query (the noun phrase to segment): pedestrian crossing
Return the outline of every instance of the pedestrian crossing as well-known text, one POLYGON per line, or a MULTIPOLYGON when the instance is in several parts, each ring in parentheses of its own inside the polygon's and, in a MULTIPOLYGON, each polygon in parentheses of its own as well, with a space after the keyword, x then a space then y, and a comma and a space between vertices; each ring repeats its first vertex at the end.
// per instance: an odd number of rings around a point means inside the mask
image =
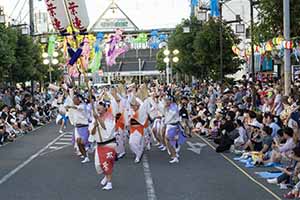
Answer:
POLYGON ((40 156, 46 155, 46 154, 63 149, 71 145, 72 143, 72 134, 74 133, 70 132, 65 132, 62 137, 55 142, 55 143, 48 147, 45 151, 40 154, 40 156))

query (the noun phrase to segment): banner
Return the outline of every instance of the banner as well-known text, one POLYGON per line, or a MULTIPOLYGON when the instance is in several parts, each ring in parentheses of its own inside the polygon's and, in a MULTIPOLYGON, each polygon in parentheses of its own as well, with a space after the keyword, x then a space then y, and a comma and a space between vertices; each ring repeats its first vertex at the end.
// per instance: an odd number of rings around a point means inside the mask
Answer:
POLYGON ((66 0, 66 6, 72 22, 73 26, 81 32, 86 32, 87 28, 89 25, 89 19, 86 4, 84 0, 66 0))
POLYGON ((48 12, 52 22, 52 24, 55 30, 59 31, 61 33, 65 33, 69 24, 69 22, 65 8, 64 2, 61 0, 45 0, 46 5, 47 9, 48 12))

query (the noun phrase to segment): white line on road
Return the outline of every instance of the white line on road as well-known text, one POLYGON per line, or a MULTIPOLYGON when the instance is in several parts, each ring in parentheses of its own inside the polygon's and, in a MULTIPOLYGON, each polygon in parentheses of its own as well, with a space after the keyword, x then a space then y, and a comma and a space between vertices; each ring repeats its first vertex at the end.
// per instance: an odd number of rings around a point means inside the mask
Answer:
POLYGON ((66 138, 72 138, 74 136, 68 134, 68 135, 63 136, 66 138))
POLYGON ((52 150, 48 151, 47 151, 40 154, 40 156, 43 156, 47 154, 52 153, 59 150, 66 148, 67 147, 72 145, 70 144, 65 145, 60 147, 56 147, 54 148, 50 147, 48 148, 52 150))
POLYGON ((50 146, 49 149, 57 149, 61 147, 55 146, 50 146))
MULTIPOLYGON (((242 173, 249 178, 249 179, 262 188, 276 199, 279 200, 281 200, 281 198, 267 187, 255 179, 244 170, 240 167, 224 154, 222 153, 220 153, 221 156, 230 163, 242 173)), ((198 137, 203 141, 209 146, 213 149, 215 150, 217 149, 204 138, 198 135, 195 135, 198 137)))
POLYGON ((146 183, 147 193, 148 200, 157 200, 157 199, 154 188, 153 180, 152 178, 150 169, 147 157, 144 153, 143 160, 143 164, 145 179, 146 183))
POLYGON ((59 136, 53 140, 48 144, 36 153, 34 154, 22 163, 19 165, 14 169, 0 179, 0 185, 7 181, 10 178, 23 168, 36 158, 44 151, 47 149, 62 137, 65 135, 61 135, 59 136))
POLYGON ((57 142, 54 144, 59 145, 67 145, 71 143, 69 142, 57 142))
POLYGON ((72 138, 61 138, 60 141, 72 141, 72 138))

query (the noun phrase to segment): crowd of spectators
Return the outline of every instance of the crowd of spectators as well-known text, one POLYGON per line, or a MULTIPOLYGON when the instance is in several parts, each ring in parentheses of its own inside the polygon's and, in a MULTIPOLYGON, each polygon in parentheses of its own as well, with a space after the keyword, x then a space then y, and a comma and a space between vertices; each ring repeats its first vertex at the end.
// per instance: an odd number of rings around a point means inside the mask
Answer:
POLYGON ((5 88, 0 93, 0 146, 6 143, 15 141, 14 140, 18 137, 28 133, 38 126, 41 126, 47 123, 54 117, 53 110, 51 103, 53 100, 54 96, 49 90, 44 93, 38 92, 34 92, 33 96, 29 89, 23 89, 21 88, 17 89, 5 88))
POLYGON ((295 86, 291 96, 284 96, 279 81, 272 80, 252 82, 244 77, 243 80, 236 82, 232 85, 229 85, 203 82, 193 84, 192 88, 183 84, 179 87, 174 85, 171 89, 178 100, 182 113, 189 112, 189 119, 193 124, 184 130, 191 130, 192 133, 201 135, 211 141, 216 147, 216 152, 230 152, 240 156, 235 158, 236 162, 243 160, 247 167, 275 167, 283 173, 278 177, 266 180, 272 184, 278 184, 281 189, 294 188, 283 197, 287 198, 300 198, 300 156, 300 146, 299 142, 300 136, 300 99, 299 92, 295 86))

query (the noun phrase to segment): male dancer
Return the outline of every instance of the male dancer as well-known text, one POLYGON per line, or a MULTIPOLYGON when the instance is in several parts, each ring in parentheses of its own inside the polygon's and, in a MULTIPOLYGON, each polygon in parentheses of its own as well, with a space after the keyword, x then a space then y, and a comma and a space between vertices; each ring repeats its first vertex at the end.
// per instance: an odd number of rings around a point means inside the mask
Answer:
POLYGON ((116 139, 114 135, 115 129, 115 120, 111 112, 108 112, 108 105, 104 102, 100 102, 97 106, 97 111, 99 113, 95 115, 93 121, 93 126, 91 130, 91 134, 94 135, 95 139, 97 143, 97 147, 95 153, 95 167, 98 174, 104 173, 104 177, 101 182, 101 185, 105 187, 101 188, 104 190, 112 190, 112 178, 113 168, 116 157, 116 139))

